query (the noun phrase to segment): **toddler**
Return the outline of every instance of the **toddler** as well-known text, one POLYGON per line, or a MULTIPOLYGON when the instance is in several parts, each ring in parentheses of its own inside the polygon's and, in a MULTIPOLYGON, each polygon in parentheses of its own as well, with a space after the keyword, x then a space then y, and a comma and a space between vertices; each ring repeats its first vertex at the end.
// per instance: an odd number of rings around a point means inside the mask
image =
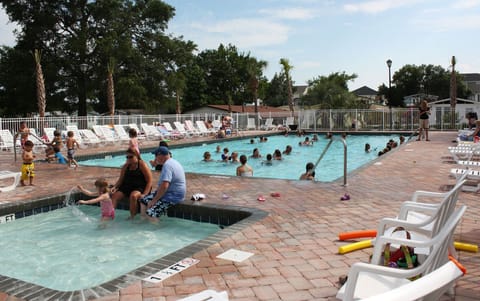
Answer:
POLYGON ((101 220, 106 221, 113 220, 115 216, 115 210, 110 196, 110 192, 108 188, 108 183, 105 179, 101 178, 96 180, 94 184, 97 189, 97 193, 87 190, 80 185, 77 186, 83 193, 89 196, 99 196, 95 198, 90 200, 79 200, 79 204, 94 204, 100 202, 101 210, 101 220))

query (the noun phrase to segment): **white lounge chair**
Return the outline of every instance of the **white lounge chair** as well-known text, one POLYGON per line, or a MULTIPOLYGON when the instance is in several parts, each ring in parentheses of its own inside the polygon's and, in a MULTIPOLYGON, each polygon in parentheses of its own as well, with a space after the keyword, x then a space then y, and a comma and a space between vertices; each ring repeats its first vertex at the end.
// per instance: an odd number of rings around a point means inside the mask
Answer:
POLYGON ((256 129, 255 118, 247 118, 247 123, 246 130, 254 130, 256 129))
MULTIPOLYGON (((383 218, 379 223, 377 231, 377 237, 381 236, 406 237, 405 231, 398 231, 393 234, 395 227, 402 227, 409 231, 412 240, 425 241, 436 235, 444 225, 453 212, 455 208, 458 199, 458 195, 466 180, 462 180, 457 182, 455 186, 450 191, 443 193, 420 191, 415 192, 411 202, 403 202, 398 217, 394 218, 383 218), (419 197, 426 198, 432 198, 442 200, 438 203, 422 203, 418 202, 419 197)), ((430 249, 416 249, 414 253, 419 254, 429 255, 430 249)), ((372 257, 372 263, 381 263, 381 258, 372 257)), ((450 245, 452 252, 455 252, 453 246, 453 240, 450 245)), ((372 243, 376 244, 376 238, 372 243)))
POLYGON ((213 128, 208 129, 206 126, 204 121, 202 120, 197 120, 196 123, 198 130, 204 134, 205 135, 215 135, 216 133, 215 129, 213 128))
POLYGON ((54 139, 54 133, 56 129, 57 128, 44 128, 44 133, 47 138, 49 143, 51 143, 54 139))
POLYGON ((173 129, 172 125, 168 122, 163 122, 163 125, 168 132, 172 135, 175 135, 177 137, 184 138, 187 136, 181 133, 177 130, 173 129))
POLYGON ((125 130, 125 129, 123 125, 116 124, 115 123, 114 128, 116 135, 121 142, 128 142, 130 139, 129 135, 125 130))
POLYGON ((275 124, 274 126, 273 123, 273 118, 267 118, 264 125, 262 125, 262 129, 267 130, 272 130, 276 128, 275 124))
POLYGON ((378 295, 361 300, 365 301, 396 301, 419 300, 440 300, 440 298, 450 286, 452 286, 463 274, 462 270, 452 261, 448 261, 447 263, 430 273, 414 281, 411 281, 394 289, 378 295))
POLYGON ((83 130, 79 130, 80 134, 81 135, 83 140, 90 145, 96 147, 103 144, 102 140, 91 130, 89 129, 81 129, 83 130))
POLYGON ((80 132, 80 131, 76 125, 70 125, 66 126, 67 133, 69 132, 67 131, 72 131, 74 133, 74 137, 77 142, 80 146, 89 144, 88 143, 88 141, 84 140, 80 132))
POLYGON ((202 132, 196 127, 195 126, 191 120, 185 120, 184 126, 186 130, 192 133, 197 136, 203 136, 207 134, 203 132, 202 132))
POLYGON ((7 129, 3 129, 5 130, 0 130, 0 140, 1 142, 0 147, 2 150, 13 151, 14 147, 20 148, 20 143, 19 139, 15 141, 13 134, 7 129))
POLYGON ((218 292, 217 292, 213 290, 205 290, 196 294, 177 300, 180 301, 227 301, 229 300, 228 295, 226 291, 218 292))
POLYGON ((103 141, 107 143, 115 144, 120 141, 116 139, 114 131, 110 128, 105 126, 99 125, 94 125, 93 128, 94 131, 97 136, 103 141))
POLYGON ((382 236, 378 237, 374 247, 373 257, 379 258, 387 243, 395 243, 401 245, 407 245, 412 247, 427 248, 431 250, 430 255, 417 267, 410 269, 403 269, 387 267, 375 263, 377 262, 367 263, 360 262, 352 265, 348 274, 348 278, 345 284, 341 287, 336 296, 339 300, 348 301, 362 299, 385 293, 402 286, 411 283, 410 278, 420 275, 424 276, 428 275, 448 262, 448 250, 450 242, 453 241, 453 235, 456 227, 466 210, 466 206, 462 206, 453 213, 439 233, 431 239, 424 241, 409 240, 404 238, 394 238, 387 236, 382 236))
POLYGON ((148 125, 147 123, 141 123, 141 126, 143 131, 148 139, 153 139, 162 140, 163 138, 162 134, 152 125, 148 125))
POLYGON ((136 123, 131 123, 128 125, 129 129, 133 129, 132 128, 136 130, 137 134, 137 138, 140 139, 146 139, 146 134, 142 131, 141 131, 136 123))
POLYGON ((468 181, 467 182, 463 187, 462 189, 463 191, 476 192, 480 190, 480 170, 466 169, 457 168, 453 168, 450 170, 450 174, 458 179, 460 177, 465 176, 468 181))
POLYGON ((183 124, 177 121, 174 121, 174 124, 177 130, 182 134, 187 137, 196 136, 198 136, 198 134, 195 135, 195 133, 186 130, 183 124))
POLYGON ((4 171, 0 171, 0 180, 10 179, 11 177, 13 180, 13 184, 1 187, 0 188, 0 192, 6 192, 14 190, 18 185, 20 180, 21 174, 20 172, 4 171))

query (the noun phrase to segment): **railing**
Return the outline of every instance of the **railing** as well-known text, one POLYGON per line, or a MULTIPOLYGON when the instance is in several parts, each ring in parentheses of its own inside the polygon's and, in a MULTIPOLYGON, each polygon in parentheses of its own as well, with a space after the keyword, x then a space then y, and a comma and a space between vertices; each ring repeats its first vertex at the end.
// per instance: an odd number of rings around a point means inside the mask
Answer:
MULTIPOLYGON (((306 110, 278 112, 246 113, 232 113, 233 127, 237 130, 247 130, 248 118, 254 118, 257 130, 261 128, 267 118, 273 118, 273 125, 286 125, 287 117, 293 117, 298 128, 308 131, 349 131, 353 130, 372 131, 415 131, 418 127, 419 111, 415 109, 369 110, 306 110)), ((95 125, 105 125, 116 124, 127 125, 133 123, 139 125, 143 123, 153 124, 167 122, 191 120, 195 122, 197 120, 217 120, 227 114, 213 113, 198 113, 196 114, 185 114, 133 115, 97 116, 73 116, 14 118, 0 118, 0 129, 8 129, 13 133, 18 132, 20 121, 26 121, 28 127, 37 129, 38 134, 43 136, 43 128, 52 127, 62 131, 69 125, 76 125, 80 128, 91 128, 95 125)), ((452 130, 462 128, 467 121, 463 118, 457 118, 456 124, 450 124, 450 108, 439 108, 430 115, 430 130, 452 130)))
POLYGON ((343 186, 347 186, 347 145, 345 139, 341 138, 340 139, 336 139, 332 137, 328 143, 325 147, 323 151, 316 162, 314 166, 314 169, 316 169, 318 165, 321 161, 326 153, 330 147, 333 141, 337 140, 342 142, 344 146, 344 181, 343 186))

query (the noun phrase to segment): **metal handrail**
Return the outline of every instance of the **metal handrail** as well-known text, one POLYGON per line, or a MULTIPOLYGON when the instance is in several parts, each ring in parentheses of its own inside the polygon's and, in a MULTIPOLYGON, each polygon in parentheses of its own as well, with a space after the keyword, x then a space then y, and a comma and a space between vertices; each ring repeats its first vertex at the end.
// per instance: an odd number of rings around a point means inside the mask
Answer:
MULTIPOLYGON (((344 181, 343 186, 347 186, 347 146, 346 142, 344 138, 337 139, 343 143, 344 147, 344 181)), ((314 169, 317 169, 316 168, 320 162, 321 161, 334 140, 338 140, 332 137, 324 149, 322 153, 316 162, 314 166, 314 169)))

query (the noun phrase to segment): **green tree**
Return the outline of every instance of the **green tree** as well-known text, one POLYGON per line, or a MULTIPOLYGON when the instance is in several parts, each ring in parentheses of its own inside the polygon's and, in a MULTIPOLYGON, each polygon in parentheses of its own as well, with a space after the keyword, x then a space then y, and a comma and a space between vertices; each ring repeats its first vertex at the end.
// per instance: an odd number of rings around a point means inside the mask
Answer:
MULTIPOLYGON (((79 115, 85 115, 87 110, 87 99, 99 109, 106 111, 107 103, 105 70, 111 57, 116 63, 115 68, 116 104, 118 108, 140 108, 152 110, 158 110, 172 99, 172 92, 178 88, 169 87, 172 70, 165 67, 175 65, 174 72, 184 63, 172 64, 176 59, 183 60, 180 55, 193 51, 194 45, 179 38, 174 38, 165 34, 168 22, 174 15, 174 8, 159 0, 112 0, 96 1, 36 0, 30 1, 0 0, 11 20, 18 23, 20 27, 15 48, 15 55, 10 55, 1 61, 12 59, 16 60, 35 49, 41 49, 45 75, 48 100, 59 98, 69 106, 69 111, 78 108, 79 115), (85 74, 81 69, 82 64, 86 64, 89 68, 85 74), (54 77, 47 73, 51 69, 54 77)), ((26 68, 19 73, 12 73, 10 81, 18 83, 17 79, 25 78, 25 72, 30 71, 26 68)), ((21 96, 17 101, 27 103, 32 99, 14 92, 6 91, 21 96)), ((0 82, 5 91, 15 84, 0 82)), ((33 90, 33 84, 23 86, 33 90)), ((4 62, 13 66, 16 62, 4 62)))
POLYGON ((308 82, 309 89, 306 95, 302 97, 302 100, 305 105, 314 106, 321 109, 357 108, 359 104, 356 100, 356 96, 348 91, 348 82, 354 80, 358 76, 355 74, 349 75, 344 72, 340 73, 336 72, 326 76, 320 76, 308 82))
POLYGON ((288 102, 289 108, 292 113, 294 110, 293 96, 292 87, 292 82, 290 72, 293 67, 294 66, 290 65, 289 60, 285 58, 281 58, 280 60, 280 64, 282 65, 284 76, 285 74, 287 88, 288 102))
POLYGON ((288 93, 287 89, 286 78, 283 73, 279 74, 275 73, 269 84, 264 86, 265 91, 264 104, 271 106, 282 106, 288 104, 288 93))

